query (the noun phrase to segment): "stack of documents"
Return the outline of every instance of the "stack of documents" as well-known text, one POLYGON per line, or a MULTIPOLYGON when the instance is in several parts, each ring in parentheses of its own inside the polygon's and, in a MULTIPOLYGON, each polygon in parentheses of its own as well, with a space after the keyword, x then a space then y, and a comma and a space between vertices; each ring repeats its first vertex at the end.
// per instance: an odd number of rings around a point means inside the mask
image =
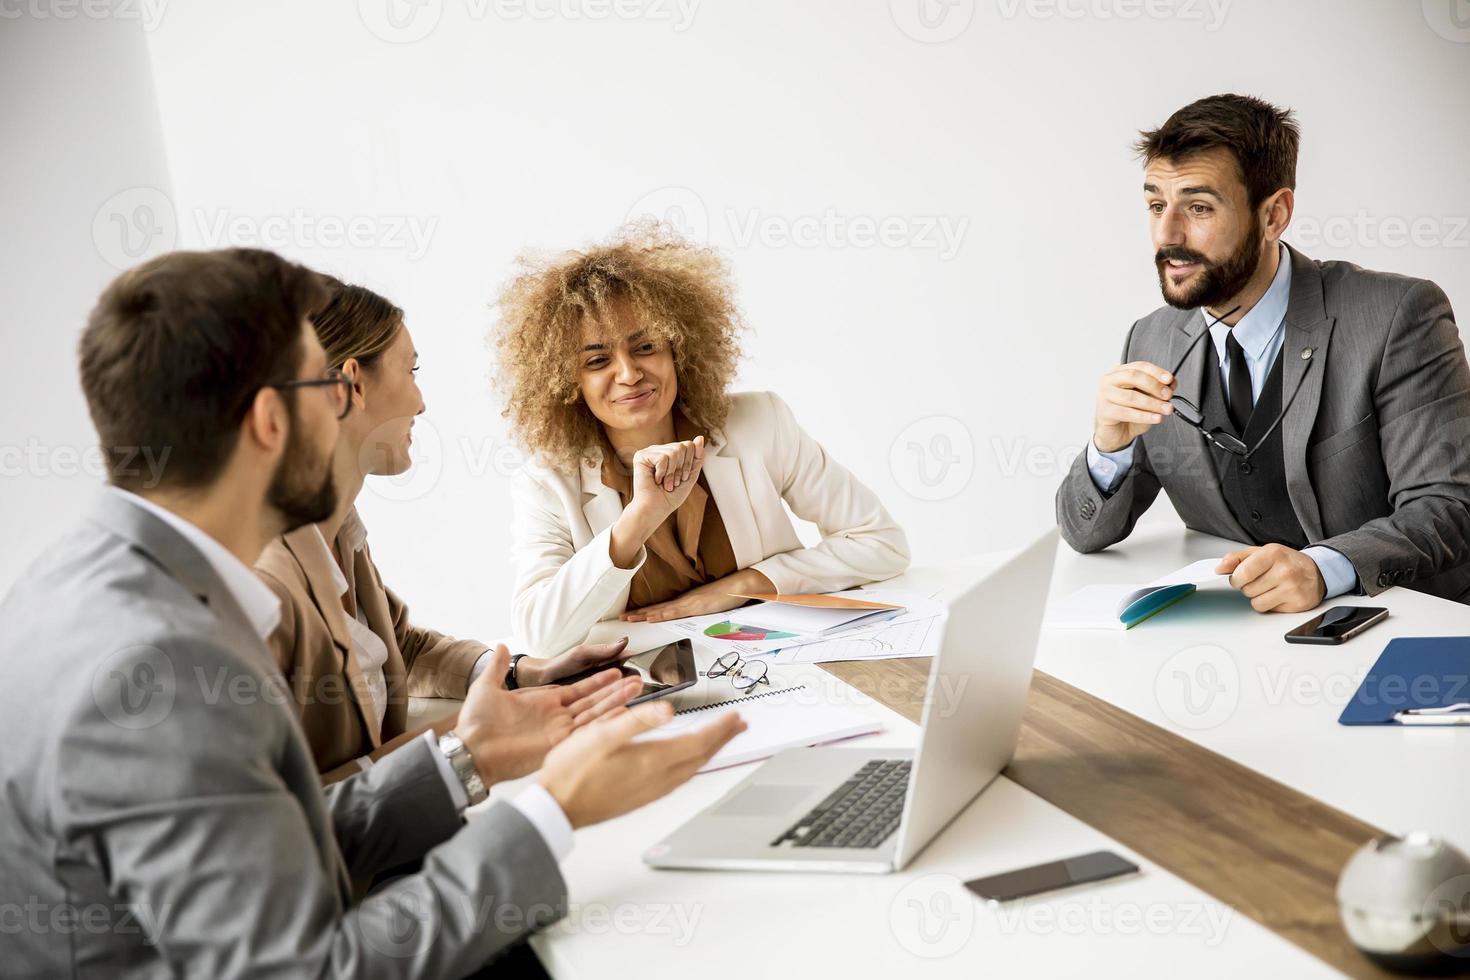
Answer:
POLYGON ((889 589, 858 589, 821 596, 783 596, 729 612, 672 621, 663 625, 694 640, 702 649, 718 653, 734 649, 743 657, 761 656, 772 664, 805 663, 931 656, 937 652, 944 604, 932 597, 889 589))
POLYGON ((742 608, 739 612, 739 622, 771 632, 781 632, 808 637, 826 637, 836 633, 894 618, 906 611, 902 605, 878 602, 849 593, 836 594, 769 595, 765 594, 736 595, 740 598, 759 600, 759 605, 742 608))

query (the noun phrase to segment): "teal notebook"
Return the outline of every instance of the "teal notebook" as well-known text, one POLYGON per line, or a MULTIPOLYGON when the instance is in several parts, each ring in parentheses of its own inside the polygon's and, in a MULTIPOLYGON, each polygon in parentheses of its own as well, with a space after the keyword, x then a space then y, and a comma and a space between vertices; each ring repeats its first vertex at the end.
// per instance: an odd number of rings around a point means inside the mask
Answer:
POLYGON ((1147 585, 1098 585, 1088 586, 1051 604, 1044 624, 1051 628, 1121 630, 1129 629, 1194 593, 1201 584, 1226 577, 1214 574, 1213 569, 1218 563, 1218 558, 1196 562, 1147 585))

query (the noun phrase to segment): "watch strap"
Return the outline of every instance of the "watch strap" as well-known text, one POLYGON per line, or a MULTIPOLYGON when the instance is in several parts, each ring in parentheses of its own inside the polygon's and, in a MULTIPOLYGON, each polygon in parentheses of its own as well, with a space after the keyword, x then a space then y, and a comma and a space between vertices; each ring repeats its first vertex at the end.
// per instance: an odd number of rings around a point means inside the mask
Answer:
POLYGON ((508 665, 505 680, 505 686, 507 690, 517 690, 519 686, 517 678, 517 668, 519 661, 528 655, 524 653, 517 653, 511 657, 508 665))
POLYGON ((467 747, 459 736, 451 730, 438 738, 438 745, 440 750, 448 760, 466 795, 468 806, 473 806, 485 800, 488 796, 488 790, 467 747))

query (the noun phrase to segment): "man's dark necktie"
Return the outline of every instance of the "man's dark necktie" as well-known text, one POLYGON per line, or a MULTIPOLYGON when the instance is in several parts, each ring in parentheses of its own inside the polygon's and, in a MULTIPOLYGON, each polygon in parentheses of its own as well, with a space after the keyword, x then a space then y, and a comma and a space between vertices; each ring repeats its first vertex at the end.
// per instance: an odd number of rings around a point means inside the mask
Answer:
POLYGON ((1243 435, 1253 411, 1252 385, 1249 367, 1243 350, 1232 330, 1227 336, 1226 344, 1229 376, 1228 411, 1237 433, 1243 435))

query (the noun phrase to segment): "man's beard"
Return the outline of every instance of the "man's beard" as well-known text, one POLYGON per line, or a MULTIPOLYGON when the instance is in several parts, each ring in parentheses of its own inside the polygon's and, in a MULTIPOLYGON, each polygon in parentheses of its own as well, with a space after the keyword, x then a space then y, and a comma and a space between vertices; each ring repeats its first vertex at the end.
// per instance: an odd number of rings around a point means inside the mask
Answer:
POLYGON ((284 532, 322 521, 331 516, 337 505, 337 494, 332 470, 330 453, 325 459, 317 459, 303 433, 302 426, 293 418, 286 449, 273 474, 267 493, 267 503, 275 509, 285 522, 284 532))
POLYGON ((1162 294, 1167 304, 1179 309, 1193 309, 1201 307, 1220 308, 1244 289, 1257 269, 1263 249, 1259 217, 1253 217, 1249 232, 1238 248, 1219 263, 1212 263, 1202 255, 1179 246, 1168 246, 1157 251, 1155 260, 1162 294), (1202 267, 1197 283, 1182 295, 1171 295, 1166 278, 1169 259, 1200 263, 1202 267))

